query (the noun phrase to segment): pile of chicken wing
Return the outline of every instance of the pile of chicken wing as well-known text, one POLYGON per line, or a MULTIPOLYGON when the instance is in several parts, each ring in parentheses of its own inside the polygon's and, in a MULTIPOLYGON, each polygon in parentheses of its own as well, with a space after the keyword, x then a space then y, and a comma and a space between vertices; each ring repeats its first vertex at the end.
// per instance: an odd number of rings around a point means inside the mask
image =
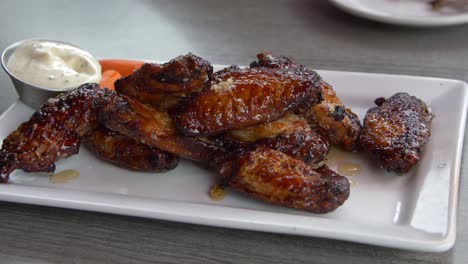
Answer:
POLYGON ((174 169, 180 158, 190 159, 204 164, 219 173, 224 185, 249 196, 275 204, 320 213, 330 212, 344 203, 350 194, 350 185, 348 180, 323 164, 331 144, 349 151, 363 150, 371 153, 385 169, 400 172, 407 171, 418 162, 421 149, 428 139, 431 115, 422 101, 406 94, 398 94, 386 100, 382 97, 376 101, 378 107, 370 109, 362 127, 357 116, 340 101, 332 87, 310 68, 299 64, 291 58, 273 55, 267 51, 257 55, 258 59, 245 68, 232 66, 214 73, 210 63, 192 54, 178 57, 165 64, 146 63, 132 74, 115 82, 115 91, 99 88, 97 84, 86 84, 72 91, 51 99, 27 121, 5 139, 0 152, 0 182, 6 183, 14 170, 19 169, 28 172, 55 172, 55 161, 78 153, 82 141, 100 158, 120 166, 140 171, 162 171, 174 169))

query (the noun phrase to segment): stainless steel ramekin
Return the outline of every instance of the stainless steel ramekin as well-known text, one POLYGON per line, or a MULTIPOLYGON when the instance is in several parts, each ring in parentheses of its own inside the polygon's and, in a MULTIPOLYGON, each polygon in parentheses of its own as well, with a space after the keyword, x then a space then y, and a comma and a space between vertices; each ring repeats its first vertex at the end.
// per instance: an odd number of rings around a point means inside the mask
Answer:
POLYGON ((1 62, 2 66, 5 71, 9 76, 12 81, 15 88, 19 96, 21 101, 35 109, 39 109, 48 99, 56 96, 64 92, 75 89, 73 87, 66 90, 57 91, 57 90, 44 87, 40 87, 33 85, 18 78, 13 74, 9 70, 7 66, 7 62, 18 46, 26 42, 34 40, 35 41, 41 41, 54 42, 68 45, 79 48, 75 45, 68 43, 60 41, 41 39, 27 39, 12 44, 3 51, 1 55, 1 62))

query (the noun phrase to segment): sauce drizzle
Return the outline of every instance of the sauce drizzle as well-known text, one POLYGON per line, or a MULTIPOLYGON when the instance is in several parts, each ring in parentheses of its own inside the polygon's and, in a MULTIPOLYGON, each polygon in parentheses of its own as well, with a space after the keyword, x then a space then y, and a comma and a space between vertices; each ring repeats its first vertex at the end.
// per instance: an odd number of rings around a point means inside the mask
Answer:
POLYGON ((79 172, 75 170, 65 170, 60 172, 52 174, 49 177, 49 182, 55 184, 66 183, 78 177, 79 177, 79 172))
POLYGON ((342 162, 338 164, 338 172, 343 175, 346 176, 354 176, 359 175, 361 171, 361 167, 359 164, 351 162, 345 161, 347 162, 342 162))
POLYGON ((222 200, 224 198, 226 194, 226 190, 219 184, 214 184, 210 189, 208 193, 210 198, 213 200, 218 201, 222 200))

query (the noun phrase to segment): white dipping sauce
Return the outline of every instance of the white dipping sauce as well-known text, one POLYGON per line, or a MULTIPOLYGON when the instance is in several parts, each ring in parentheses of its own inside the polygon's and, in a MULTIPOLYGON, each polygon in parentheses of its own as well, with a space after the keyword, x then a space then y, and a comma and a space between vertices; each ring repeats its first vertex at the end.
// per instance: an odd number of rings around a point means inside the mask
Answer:
POLYGON ((35 86, 57 90, 67 90, 75 88, 82 84, 91 82, 96 83, 101 80, 101 67, 99 63, 91 54, 76 47, 61 43, 48 41, 32 40, 24 43, 17 47, 7 63, 7 68, 14 76, 23 81, 35 86))

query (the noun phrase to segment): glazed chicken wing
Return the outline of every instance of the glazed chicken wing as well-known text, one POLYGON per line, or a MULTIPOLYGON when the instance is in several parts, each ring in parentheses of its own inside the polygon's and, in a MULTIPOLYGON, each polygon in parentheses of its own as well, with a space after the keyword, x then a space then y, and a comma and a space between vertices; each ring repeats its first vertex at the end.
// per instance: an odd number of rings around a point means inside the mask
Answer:
POLYGON ((294 158, 302 161, 311 166, 315 166, 323 162, 330 149, 328 142, 322 138, 319 134, 312 130, 299 129, 290 133, 284 134, 274 138, 267 138, 257 141, 253 146, 264 146, 284 153, 294 158))
POLYGON ((357 151, 359 144, 359 136, 362 129, 360 121, 356 114, 351 111, 351 109, 345 107, 331 86, 323 81, 320 84, 321 101, 317 104, 305 107, 300 112, 310 123, 312 127, 318 131, 322 135, 329 140, 331 144, 339 146, 348 151, 357 151))
MULTIPOLYGON (((318 81, 314 96, 304 103, 302 107, 296 112, 307 118, 313 127, 323 136, 329 140, 332 144, 340 146, 349 151, 356 151, 358 146, 359 137, 361 129, 361 125, 357 115, 353 113, 350 109, 345 107, 331 86, 322 80, 318 81)), ((264 67, 276 69, 293 70, 300 72, 305 75, 316 73, 309 68, 299 64, 292 59, 284 56, 275 56, 266 51, 257 55, 258 61, 252 62, 250 66, 254 68, 259 67, 264 67)))
POLYGON ((102 126, 96 127, 85 140, 86 145, 100 158, 120 166, 140 171, 155 171, 159 172, 174 169, 177 165, 179 160, 178 157, 172 154, 164 152, 156 148, 139 143, 130 138, 109 130, 102 126))
POLYGON ((309 126, 307 122, 304 118, 288 112, 283 118, 267 123, 239 130, 233 130, 218 138, 230 149, 247 149, 254 148, 258 146, 263 146, 280 151, 304 162, 310 164, 317 164, 324 160, 330 148, 329 143, 325 140, 309 126))
POLYGON ((324 175, 312 169, 300 160, 297 160, 281 152, 273 150, 264 147, 260 147, 255 150, 241 153, 223 164, 219 170, 220 174, 224 177, 227 184, 232 188, 249 196, 274 204, 311 211, 317 213, 324 213, 332 211, 344 203, 349 195, 349 181, 344 177, 332 172, 331 170, 323 169, 324 175))
POLYGON ((244 69, 232 66, 214 74, 210 87, 193 96, 181 107, 181 111, 176 116, 176 125, 184 134, 194 136, 207 136, 216 135, 234 129, 240 129, 276 120, 291 110, 295 109, 306 100, 312 97, 315 83, 320 79, 316 74, 305 76, 296 70, 286 71, 279 69, 262 68, 244 69))
POLYGON ((132 98, 122 95, 114 94, 113 96, 103 98, 97 102, 98 113, 98 120, 108 128, 121 134, 134 139, 143 144, 155 147, 164 151, 186 158, 202 162, 210 162, 214 156, 224 155, 224 151, 220 148, 208 144, 197 139, 183 136, 178 134, 176 130, 172 119, 168 113, 159 109, 150 107, 132 98))
POLYGON ((65 158, 78 153, 82 137, 86 136, 96 125, 96 117, 93 107, 94 100, 99 97, 106 97, 110 92, 104 88, 100 90, 96 84, 86 84, 75 90, 51 99, 36 112, 33 115, 28 121, 22 124, 14 131, 5 138, 0 153, 0 182, 4 183, 8 181, 9 175, 14 169, 21 169, 27 172, 54 172, 55 168, 54 162, 61 158, 65 158))
POLYGON ((293 133, 294 131, 301 130, 310 130, 305 119, 295 114, 291 113, 287 113, 284 117, 274 121, 258 125, 247 128, 235 130, 232 130, 227 133, 227 137, 246 143, 253 143, 263 139, 270 138, 275 138, 281 135, 293 133))
POLYGON ((174 109, 179 103, 184 98, 192 93, 200 90, 209 84, 213 71, 211 64, 207 61, 190 53, 189 54, 178 57, 164 64, 146 63, 131 75, 120 79, 115 82, 115 88, 117 92, 134 98, 143 103, 158 107, 164 109, 174 109))
POLYGON ((420 153, 424 145, 428 142, 430 134, 430 127, 433 116, 429 111, 425 103, 419 99, 406 93, 398 93, 385 100, 384 98, 378 98, 375 102, 378 106, 368 110, 364 120, 364 128, 360 140, 361 148, 365 151, 369 153, 379 161, 382 167, 389 171, 394 171, 400 173, 406 172, 416 165, 420 158, 420 153))

